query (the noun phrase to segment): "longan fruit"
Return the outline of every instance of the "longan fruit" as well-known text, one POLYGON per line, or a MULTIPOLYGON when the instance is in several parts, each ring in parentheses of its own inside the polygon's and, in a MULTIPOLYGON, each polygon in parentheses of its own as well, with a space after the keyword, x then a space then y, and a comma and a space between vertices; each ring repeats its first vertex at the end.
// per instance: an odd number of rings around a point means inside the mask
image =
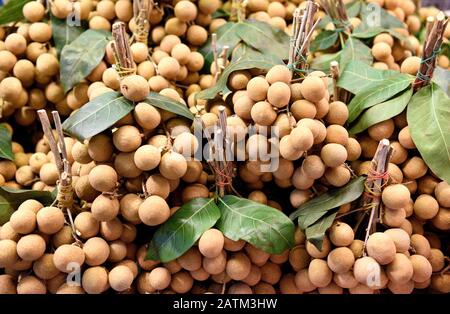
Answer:
POLYGON ((368 131, 369 135, 373 140, 377 141, 381 141, 382 139, 389 138, 391 137, 393 133, 395 128, 394 121, 391 119, 384 121, 376 124, 370 127, 369 127, 368 131))
POLYGON ((415 149, 416 147, 412 139, 410 134, 409 127, 407 126, 403 128, 402 129, 398 135, 398 139, 400 143, 404 148, 409 149, 415 149))
POLYGON ((27 43, 26 38, 20 34, 18 33, 11 33, 5 38, 4 42, 5 48, 17 56, 22 54, 26 51, 27 43))
POLYGON ((131 125, 123 125, 113 133, 113 141, 114 145, 119 151, 124 152, 131 152, 137 149, 141 145, 142 141, 141 135, 138 129, 131 125))
POLYGON ((327 262, 321 259, 313 259, 310 264, 308 268, 308 275, 309 279, 314 286, 319 287, 324 287, 328 286, 331 282, 332 280, 333 274, 329 267, 328 268, 327 262))
MULTIPOLYGON (((57 248, 62 245, 66 244, 70 244, 74 242, 73 232, 71 227, 69 226, 64 226, 62 229, 52 236, 52 245, 56 248, 57 248)), ((75 220, 81 215, 82 214, 79 214, 75 220)), ((75 224, 75 228, 78 229, 76 225, 75 224)))
POLYGON ((273 67, 272 67, 267 73, 265 78, 269 84, 273 84, 277 82, 282 82, 289 85, 292 79, 292 73, 288 68, 287 66, 283 65, 277 65, 273 67))
POLYGON ((324 258, 327 256, 331 249, 331 243, 328 237, 324 236, 322 244, 322 246, 319 250, 314 244, 309 241, 306 241, 306 249, 309 255, 312 257, 317 259, 324 258))
POLYGON ((295 278, 294 277, 296 287, 301 291, 305 293, 310 292, 316 289, 317 287, 311 282, 308 272, 309 274, 309 269, 302 269, 296 273, 295 278))
POLYGON ((411 180, 415 180, 422 177, 427 173, 428 169, 427 165, 425 163, 422 158, 414 156, 403 164, 402 172, 403 171, 405 177, 411 180))
POLYGON ((39 210, 39 211, 36 215, 37 224, 39 231, 45 234, 51 235, 56 233, 64 227, 65 219, 62 210, 56 207, 50 207, 45 207, 39 210))
POLYGON ((321 78, 314 76, 309 76, 305 78, 301 84, 300 89, 301 93, 305 99, 311 102, 315 103, 319 101, 324 98, 326 93, 326 89, 324 84, 321 78))
POLYGON ((120 292, 127 290, 131 287, 134 277, 132 272, 128 267, 123 265, 119 265, 111 269, 111 270, 108 275, 108 280, 109 284, 113 290, 120 292))
POLYGON ((359 284, 356 280, 354 276, 352 271, 347 271, 349 272, 341 273, 335 273, 333 276, 333 281, 339 286, 343 288, 350 289, 355 288, 359 284))
POLYGON ((188 271, 194 271, 200 269, 202 266, 202 257, 197 247, 192 247, 190 249, 177 259, 177 261, 182 268, 188 271))
POLYGON ((90 267, 85 270, 82 277, 82 286, 86 293, 91 294, 100 294, 108 289, 108 271, 103 267, 97 266, 95 267, 90 267))
POLYGON ((450 276, 447 272, 443 274, 434 274, 431 278, 431 285, 432 289, 441 293, 445 294, 450 292, 450 276))
POLYGON ((155 195, 159 196, 164 199, 165 199, 169 196, 170 190, 170 185, 169 180, 159 174, 157 174, 149 176, 146 182, 146 189, 148 194, 151 195, 155 195))
MULTIPOLYGON (((116 240, 109 243, 109 245, 110 253, 108 257, 108 261, 111 262, 115 263, 120 262, 124 260, 127 254, 127 246, 123 241, 119 240, 116 240)), ((132 268, 129 269, 132 270, 132 268)))
POLYGON ((373 56, 376 60, 383 61, 387 59, 388 57, 392 55, 392 49, 390 45, 385 42, 381 41, 373 45, 372 49, 371 50, 373 56))
POLYGON ((86 257, 85 261, 87 265, 92 266, 97 266, 101 265, 108 260, 110 253, 110 247, 106 241, 99 237, 93 237, 86 241, 86 242, 83 246, 83 250, 86 257))
POLYGON ((405 284, 412 279, 414 271, 412 263, 410 259, 405 255, 401 253, 396 253, 394 259, 386 268, 386 273, 391 282, 398 284, 405 284))
POLYGON ((104 162, 109 161, 111 157, 114 149, 111 139, 111 137, 105 134, 98 134, 90 139, 87 147, 88 149, 88 153, 91 158, 97 162, 104 162))
POLYGON ((245 251, 248 257, 250 258, 251 262, 257 266, 261 266, 265 264, 268 260, 270 256, 270 254, 263 251, 257 248, 249 243, 248 242, 245 246, 245 251))
POLYGON ((264 77, 254 77, 248 82, 247 87, 247 94, 249 98, 256 102, 260 101, 264 101, 266 99, 268 90, 269 88, 269 84, 264 77))
POLYGON ((290 142, 289 135, 282 137, 279 144, 279 146, 280 154, 283 158, 291 161, 298 160, 304 153, 303 151, 297 150, 292 146, 290 142))
POLYGON ((390 263, 394 260, 396 252, 396 247, 393 241, 389 236, 381 232, 377 232, 370 235, 366 246, 367 252, 369 256, 373 258, 381 265, 385 265, 390 263))
POLYGON ((430 255, 428 259, 431 264, 432 268, 432 271, 435 272, 441 271, 445 266, 445 259, 444 255, 442 251, 438 249, 432 248, 430 251, 430 255))
POLYGON ((46 243, 43 237, 39 235, 35 234, 30 234, 22 237, 17 243, 17 254, 22 260, 27 261, 34 261, 40 258, 44 254, 46 247, 46 243))
POLYGON ((16 294, 17 292, 17 286, 16 279, 12 276, 7 274, 3 274, 1 275, 0 276, 0 294, 4 295, 5 294, 16 294))
POLYGON ((41 22, 35 22, 37 23, 32 23, 29 28, 29 35, 32 41, 43 43, 47 42, 51 39, 52 35, 52 28, 47 23, 41 22))
MULTIPOLYGON (((10 72, 13 68, 17 61, 17 57, 11 52, 7 50, 4 50, 0 51, 0 71, 6 73, 10 72)), ((5 79, 7 78, 3 78, 3 80, 5 79)))
POLYGON ((221 254, 224 244, 224 236, 219 230, 215 229, 209 229, 203 233, 199 240, 199 244, 198 245, 200 253, 204 256, 208 258, 214 258, 221 254))
POLYGON ((56 267, 53 262, 53 254, 44 254, 40 259, 36 260, 33 264, 33 270, 36 276, 44 280, 48 280, 57 276, 60 272, 56 267))
POLYGON ((246 284, 250 286, 254 286, 261 281, 261 271, 259 267, 255 265, 251 265, 251 270, 248 276, 244 279, 242 281, 246 284))
POLYGON ((297 190, 298 189, 294 190, 290 193, 290 202, 293 207, 297 208, 311 199, 311 194, 309 191, 297 190))
POLYGON ((277 115, 273 108, 272 108, 271 104, 265 101, 260 101, 256 103, 255 103, 251 109, 250 114, 253 121, 258 124, 264 126, 269 126, 273 124, 277 117, 277 115))
POLYGON ((2 239, 4 240, 0 240, 0 267, 4 268, 13 266, 18 260, 17 244, 15 241, 7 239, 2 239))
POLYGON ((413 56, 407 58, 402 62, 400 71, 403 73, 406 73, 412 75, 416 75, 419 70, 421 63, 421 58, 419 57, 413 56))
MULTIPOLYGON (((208 38, 208 33, 204 27, 197 25, 192 25, 188 27, 186 34, 186 38, 189 44, 195 46, 201 46, 206 43, 206 42, 208 38)), ((191 64, 191 60, 189 60, 189 64, 191 64)))
POLYGON ((18 96, 18 91, 22 90, 22 84, 20 80, 18 78, 14 77, 5 77, 0 83, 0 97, 2 97, 5 101, 9 101, 13 103, 18 99, 19 95, 18 96))
POLYGON ((389 236, 394 243, 396 247, 396 252, 399 253, 403 253, 408 251, 410 246, 410 238, 407 232, 400 228, 393 228, 385 231, 384 233, 389 236))
POLYGON ((386 43, 387 44, 391 47, 394 45, 394 39, 390 34, 384 33, 382 33, 378 35, 374 38, 374 44, 376 44, 382 42, 386 43))
POLYGON ((302 190, 306 190, 312 187, 314 183, 314 179, 312 179, 308 177, 303 172, 301 167, 299 167, 294 173, 291 180, 296 189, 302 190))
POLYGON ((81 267, 85 261, 85 254, 83 250, 79 247, 74 245, 64 244, 56 249, 53 256, 53 261, 57 269, 64 273, 69 273, 74 270, 72 265, 77 265, 77 267, 81 267))
POLYGON ((231 279, 236 280, 242 280, 246 278, 249 274, 251 270, 251 264, 250 260, 245 254, 241 253, 236 253, 230 257, 226 264, 226 271, 227 275, 231 277, 231 279))
POLYGON ((423 256, 427 258, 430 256, 430 252, 431 248, 429 242, 423 235, 419 234, 413 234, 411 237, 411 246, 415 251, 415 253, 423 256))
POLYGON ((177 59, 168 56, 163 58, 162 58, 158 64, 158 68, 159 74, 169 80, 175 80, 180 70, 180 64, 177 59))
POLYGON ((182 177, 186 173, 187 169, 187 163, 185 157, 182 155, 173 151, 169 151, 162 155, 161 160, 159 167, 160 173, 166 178, 170 180, 174 180, 182 177))
POLYGON ((314 142, 314 138, 313 134, 309 128, 300 125, 300 126, 295 127, 291 132, 288 138, 290 143, 294 149, 302 151, 306 151, 308 150, 313 146, 314 142))
POLYGON ((410 193, 408 189, 404 185, 400 184, 395 184, 388 186, 383 190, 382 194, 382 198, 384 205, 390 208, 395 209, 399 209, 404 207, 409 202, 410 198, 410 193))
POLYGON ((436 186, 434 192, 437 200, 442 207, 450 207, 450 186, 447 182, 443 181, 436 186))
POLYGON ((210 258, 204 257, 202 261, 202 266, 204 270, 208 273, 212 275, 216 275, 222 273, 226 268, 227 260, 227 256, 226 252, 222 250, 216 257, 210 258))
POLYGON ((267 99, 270 104, 278 108, 282 108, 288 105, 291 96, 290 93, 290 89, 288 85, 286 83, 282 82, 275 82, 268 88, 267 95, 267 99))
POLYGON ((327 168, 324 175, 325 178, 328 183, 335 187, 341 187, 348 183, 349 182, 351 178, 351 174, 349 169, 343 165, 340 166, 332 168, 327 168))
POLYGON ((45 283, 41 280, 36 277, 31 275, 27 275, 27 276, 22 277, 19 281, 17 285, 17 294, 46 294, 47 291, 45 283))
POLYGON ((321 158, 325 164, 329 167, 337 167, 343 164, 346 160, 348 155, 347 156, 347 151, 344 146, 334 143, 329 143, 322 147, 320 155, 321 155, 321 158))
POLYGON ((150 145, 144 145, 139 147, 134 154, 134 162, 138 168, 144 171, 148 171, 154 169, 159 165, 161 158, 161 151, 157 147, 150 145))
POLYGON ((354 233, 352 228, 347 224, 343 222, 335 222, 332 226, 329 231, 329 237, 331 242, 336 246, 347 246, 351 245, 354 239, 354 233))
POLYGON ((91 171, 88 176, 90 185, 98 191, 103 192, 110 192, 114 190, 116 186, 118 178, 116 171, 110 166, 106 165, 96 165, 91 171))
POLYGON ((179 273, 173 274, 171 279, 170 288, 176 293, 178 293, 183 294, 188 292, 192 288, 193 284, 193 279, 188 272, 184 271, 180 271, 179 273))
POLYGON ((313 119, 316 116, 317 112, 316 106, 313 103, 303 99, 299 99, 292 103, 290 110, 295 119, 298 120, 305 118, 313 119))
POLYGON ((22 12, 25 18, 32 23, 40 21, 44 18, 45 12, 45 8, 40 2, 36 1, 33 1, 26 3, 22 9, 22 12))
POLYGON ((440 230, 449 230, 450 228, 450 219, 449 221, 450 214, 450 210, 446 208, 440 207, 439 211, 435 217, 431 220, 433 226, 440 230))
POLYGON ((58 60, 53 54, 49 53, 44 53, 40 55, 39 56, 36 61, 36 68, 37 72, 44 73, 48 76, 53 76, 59 73, 59 64, 58 60))
POLYGON ((439 209, 439 205, 435 198, 429 195, 423 194, 422 194, 415 200, 414 205, 414 214, 419 218, 424 220, 428 220, 433 218, 438 213, 439 209))
POLYGON ((376 260, 369 256, 365 256, 356 260, 353 269, 353 273, 356 280, 361 283, 370 287, 369 282, 372 286, 376 283, 372 280, 376 280, 376 278, 379 278, 381 271, 380 265, 378 264, 376 260))
POLYGON ((428 259, 421 255, 413 255, 410 257, 411 265, 412 263, 413 273, 412 280, 416 282, 423 282, 430 279, 432 274, 432 266, 428 259))
POLYGON ((10 222, 6 222, 0 229, 0 240, 12 240, 16 242, 20 239, 20 235, 14 231, 14 230, 12 227, 10 222))
POLYGON ((159 290, 163 290, 170 286, 171 280, 171 274, 166 268, 162 267, 157 267, 150 272, 149 276, 149 280, 150 284, 154 289, 159 290))
POLYGON ((36 226, 36 215, 34 211, 25 208, 25 209, 15 211, 11 216, 10 219, 9 224, 15 233, 20 234, 28 234, 32 232, 35 228, 36 226))
POLYGON ((406 219, 406 213, 404 209, 403 208, 394 210, 387 207, 385 207, 383 214, 383 223, 388 226, 391 227, 400 227, 405 219, 406 219))
POLYGON ((156 195, 152 195, 145 199, 144 201, 139 207, 138 213, 140 218, 144 224, 151 226, 155 226, 161 224, 167 220, 170 216, 170 209, 166 201, 161 197, 156 195))
POLYGON ((199 142, 196 136, 188 132, 185 132, 178 135, 173 142, 173 149, 178 153, 186 157, 188 157, 193 156, 196 152, 199 146, 199 142))
POLYGON ((138 103, 135 107, 134 113, 133 114, 136 121, 142 128, 149 130, 155 129, 160 123, 161 121, 161 116, 159 112, 156 108, 149 104, 145 103, 138 103))
POLYGON ((122 93, 128 100, 136 102, 142 101, 148 94, 150 90, 149 85, 146 79, 141 76, 137 75, 131 75, 122 79, 120 85, 120 89, 122 93))
POLYGON ((261 280, 269 284, 273 285, 277 284, 280 280, 282 275, 280 266, 277 264, 270 262, 268 262, 263 265, 262 265, 260 269, 261 271, 261 280))
POLYGON ((109 221, 115 218, 119 212, 120 205, 118 199, 116 198, 103 195, 98 195, 92 204, 91 207, 92 216, 99 221, 109 221))

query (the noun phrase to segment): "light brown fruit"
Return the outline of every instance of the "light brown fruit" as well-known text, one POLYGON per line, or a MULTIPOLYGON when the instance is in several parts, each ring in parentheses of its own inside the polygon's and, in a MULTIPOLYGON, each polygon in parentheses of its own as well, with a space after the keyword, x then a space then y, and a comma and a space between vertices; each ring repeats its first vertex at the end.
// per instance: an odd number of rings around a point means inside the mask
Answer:
POLYGON ((262 77, 254 77, 248 82, 247 87, 247 94, 254 102, 263 101, 266 99, 268 90, 269 88, 269 83, 262 77))
POLYGON ((57 248, 53 256, 53 260, 55 265, 60 271, 65 273, 69 273, 80 267, 84 264, 85 258, 85 254, 81 248, 77 246, 65 244, 57 248))
POLYGON ((40 258, 44 254, 46 247, 46 243, 43 237, 39 235, 35 234, 30 234, 22 237, 17 243, 17 254, 22 260, 27 261, 34 261, 40 258))
POLYGON ((165 289, 170 285, 171 281, 171 274, 166 268, 162 267, 157 267, 150 272, 149 279, 150 284, 154 289, 159 290, 163 290, 165 289))
POLYGON ((40 278, 40 279, 47 280, 51 279, 58 275, 60 272, 56 267, 54 264, 53 259, 53 254, 44 254, 40 259, 36 260, 33 264, 33 270, 36 276, 40 278))
POLYGON ((94 218, 99 221, 109 221, 115 218, 119 212, 120 205, 118 199, 116 198, 103 195, 98 195, 94 201, 91 206, 91 211, 94 218))
POLYGON ((86 293, 91 294, 100 294, 108 289, 108 271, 103 267, 97 266, 95 267, 91 267, 85 270, 82 277, 82 286, 86 293))
POLYGON ((114 190, 117 184, 118 177, 116 172, 111 166, 105 165, 98 165, 93 168, 89 174, 88 179, 89 177, 89 182, 92 187, 98 191, 103 192, 110 192, 114 190))
POLYGON ((331 243, 327 236, 326 235, 323 239, 322 247, 320 249, 318 248, 313 244, 309 241, 306 242, 306 249, 308 253, 312 257, 317 259, 324 258, 327 256, 331 249, 331 243))
POLYGON ((90 212, 82 212, 75 217, 74 224, 76 229, 79 233, 79 236, 84 239, 88 239, 96 235, 99 231, 100 226, 99 221, 94 218, 92 213, 90 212))
POLYGON ((10 227, 12 228, 15 233, 22 234, 28 234, 32 232, 35 228, 36 226, 36 216, 35 212, 27 208, 23 208, 25 209, 15 211, 11 216, 10 219, 10 227))
POLYGON ((123 95, 128 99, 132 101, 138 102, 144 99, 148 95, 149 91, 149 85, 146 80, 146 79, 141 76, 137 75, 131 75, 126 77, 121 81, 120 85, 120 89, 123 95))
POLYGON ((59 208, 55 207, 45 207, 40 209, 36 216, 37 224, 39 231, 45 234, 51 235, 56 233, 64 227, 65 220, 63 212, 59 208))
POLYGON ((348 155, 347 156, 347 151, 344 146, 340 145, 341 144, 330 143, 322 147, 321 153, 321 157, 324 163, 329 167, 337 167, 343 164, 346 160, 348 155))
POLYGON ((413 234, 411 237, 411 246, 415 251, 415 253, 423 256, 427 258, 430 256, 430 252, 431 248, 429 242, 423 235, 419 234, 413 234))
POLYGON ((224 244, 224 236, 219 230, 215 229, 209 229, 203 233, 199 240, 198 248, 202 255, 208 258, 212 258, 216 257, 221 254, 224 244))
POLYGON ((324 287, 328 286, 331 282, 332 281, 333 273, 328 266, 326 261, 319 259, 313 259, 310 264, 308 268, 308 275, 309 279, 314 286, 319 287, 324 287))
POLYGON ((417 75, 417 73, 420 67, 421 63, 421 59, 420 57, 412 56, 413 57, 409 57, 404 60, 401 65, 401 71, 402 73, 406 73, 412 75, 417 75))
POLYGON ((376 260, 379 264, 384 265, 391 263, 395 259, 396 247, 393 241, 389 236, 385 234, 380 232, 376 232, 371 235, 370 236, 367 242, 367 246, 366 247, 368 255, 376 260))
POLYGON ((393 228, 385 231, 384 233, 391 238, 394 243, 396 247, 396 252, 399 253, 403 253, 408 251, 410 246, 410 238, 407 232, 400 228, 393 228))
POLYGON ((353 269, 353 273, 356 280, 360 283, 365 285, 369 287, 374 286, 378 283, 377 282, 381 275, 381 270, 380 266, 374 258, 367 256, 356 260, 353 269))
POLYGON ((134 277, 132 272, 128 267, 123 265, 120 265, 115 267, 109 272, 108 276, 108 280, 110 285, 113 290, 120 292, 127 290, 131 287, 134 277))
POLYGON ((2 239, 4 240, 0 240, 0 267, 4 268, 13 266, 17 261, 18 259, 17 248, 17 244, 15 241, 7 239, 2 239))
POLYGON ((83 246, 83 250, 85 255, 85 261, 87 265, 92 266, 99 266, 106 262, 110 254, 110 248, 107 242, 103 239, 99 237, 93 237, 88 239, 83 246))
POLYGON ((394 259, 386 268, 386 273, 389 279, 393 282, 397 284, 405 284, 412 279, 414 271, 412 263, 409 258, 405 255, 401 253, 397 253, 394 259))
POLYGON ((187 169, 187 165, 185 157, 182 155, 173 151, 169 151, 162 156, 161 161, 159 165, 159 169, 161 174, 168 179, 173 180, 180 178, 186 173, 187 169))
POLYGON ((335 222, 330 229, 329 233, 329 237, 332 243, 336 246, 347 246, 351 245, 354 239, 354 233, 352 228, 347 224, 343 222, 335 222))
POLYGON ((326 89, 324 84, 321 78, 314 76, 309 76, 305 78, 300 87, 301 93, 305 99, 314 103, 318 102, 319 101, 324 98, 326 93, 326 89))
POLYGON ((155 195, 151 195, 140 205, 138 213, 140 218, 144 224, 151 226, 155 226, 160 224, 166 221, 170 216, 170 209, 166 201, 162 197, 155 195))
POLYGON ((415 149, 416 147, 411 137, 409 128, 410 127, 406 126, 399 132, 398 137, 398 139, 400 143, 404 148, 409 149, 415 149))
POLYGON ((372 47, 372 54, 376 60, 382 61, 387 60, 392 53, 392 49, 390 45, 382 41, 381 41, 377 43, 372 47))
POLYGON ((188 272, 182 271, 172 275, 171 283, 170 284, 170 288, 176 293, 186 293, 192 288, 193 284, 193 279, 188 272))
POLYGON ((281 82, 275 82, 268 88, 267 95, 267 99, 270 104, 278 108, 282 108, 288 105, 291 96, 290 94, 290 90, 289 86, 285 83, 281 82))
POLYGON ((200 269, 202 265, 202 257, 197 247, 193 247, 190 249, 177 259, 177 261, 182 268, 188 271, 194 271, 200 269))
POLYGON ((355 261, 355 258, 352 251, 346 247, 340 247, 332 250, 329 254, 327 258, 327 263, 329 268, 335 273, 345 273, 349 271, 352 267, 355 261))
POLYGON ((44 282, 36 277, 31 275, 27 275, 29 276, 25 276, 20 279, 17 285, 17 294, 46 294, 47 290, 44 282))
POLYGON ((435 198, 429 195, 423 194, 422 194, 415 200, 414 205, 414 215, 421 219, 426 220, 432 219, 438 213, 439 209, 439 205, 435 198))
POLYGON ((409 201, 410 197, 410 193, 408 189, 404 185, 398 184, 394 184, 385 188, 382 193, 382 199, 384 204, 388 207, 394 209, 399 209, 405 207, 409 201))
POLYGON ((406 178, 411 180, 415 180, 422 177, 427 173, 428 169, 427 165, 425 163, 422 158, 414 156, 403 164, 403 166, 402 170, 406 178))
POLYGON ((236 253, 227 261, 226 268, 226 273, 234 280, 242 280, 246 278, 249 274, 251 270, 251 263, 249 259, 245 254, 241 253, 236 253))

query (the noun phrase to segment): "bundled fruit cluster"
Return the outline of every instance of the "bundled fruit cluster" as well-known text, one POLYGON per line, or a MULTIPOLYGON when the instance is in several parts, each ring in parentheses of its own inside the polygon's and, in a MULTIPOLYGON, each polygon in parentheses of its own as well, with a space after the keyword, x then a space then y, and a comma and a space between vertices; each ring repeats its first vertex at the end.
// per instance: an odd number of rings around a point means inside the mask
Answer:
POLYGON ((78 294, 125 293, 334 294, 413 293, 421 288, 431 293, 450 293, 449 253, 450 205, 448 126, 448 98, 444 89, 448 83, 450 23, 443 13, 433 8, 420 8, 415 1, 269 0, 179 0, 175 1, 127 0, 55 0, 45 5, 40 1, 24 1, 19 13, 24 21, 10 20, 0 11, 0 129, 0 200, 0 269, 0 294, 78 294), (372 5, 380 15, 380 25, 369 24, 372 5), (47 114, 55 125, 54 131, 48 124, 47 114))

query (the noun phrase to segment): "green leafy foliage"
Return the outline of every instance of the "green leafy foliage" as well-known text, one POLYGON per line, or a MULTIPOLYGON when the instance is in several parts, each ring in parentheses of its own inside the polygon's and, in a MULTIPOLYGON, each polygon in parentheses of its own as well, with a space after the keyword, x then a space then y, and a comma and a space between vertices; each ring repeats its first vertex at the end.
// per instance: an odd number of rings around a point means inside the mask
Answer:
POLYGON ((351 202, 359 198, 364 191, 366 177, 358 177, 353 179, 344 187, 337 189, 330 190, 301 205, 297 210, 292 213, 289 217, 292 221, 298 218, 299 227, 304 230, 311 226, 324 216, 331 210, 340 206, 351 202))
POLYGON ((335 30, 326 30, 319 33, 319 34, 314 40, 311 44, 310 48, 311 52, 322 51, 330 48, 334 46, 337 42, 339 38, 339 32, 335 30))
POLYGON ((306 239, 314 245, 318 250, 322 250, 323 241, 326 231, 330 228, 333 223, 338 211, 334 211, 334 212, 325 216, 321 218, 316 222, 312 225, 306 228, 305 233, 306 239))
POLYGON ((14 155, 12 151, 12 135, 9 130, 4 124, 0 124, 0 158, 11 160, 14 160, 14 155))
POLYGON ((80 82, 91 73, 94 68, 100 63, 104 56, 106 47, 111 37, 110 32, 99 30, 89 29, 84 32, 68 45, 65 45, 61 52, 60 65, 60 77, 65 93, 80 82))
POLYGON ((218 200, 218 205, 221 211, 221 217, 218 222, 216 227, 227 237, 236 241, 241 239, 270 254, 280 254, 294 245, 294 237, 295 227, 291 220, 278 210, 273 208, 250 200, 228 195, 218 200))
POLYGON ((436 67, 434 72, 433 74, 433 78, 432 80, 445 91, 448 96, 450 96, 450 71, 441 67, 436 67))
POLYGON ((352 61, 360 61, 366 64, 372 65, 373 61, 373 58, 371 53, 371 49, 358 39, 349 37, 345 43, 345 45, 342 50, 339 60, 340 68, 343 69, 352 61))
POLYGON ((433 83, 418 91, 412 98, 408 106, 407 113, 407 118, 411 136, 424 161, 434 174, 448 183, 450 182, 450 99, 437 84, 433 83))
POLYGON ((408 89, 396 97, 374 106, 365 111, 356 121, 350 129, 349 133, 353 134, 357 134, 362 132, 374 125, 392 118, 398 115, 404 111, 408 104, 411 98, 413 93, 413 89, 408 89))
POLYGON ((2 6, 0 6, 0 25, 8 24, 9 23, 13 22, 17 22, 23 19, 23 16, 22 9, 25 4, 32 1, 33 0, 11 0, 2 6))
POLYGON ((52 33, 54 44, 55 42, 55 47, 59 55, 66 44, 67 45, 71 43, 87 29, 85 22, 80 25, 70 25, 67 23, 67 19, 59 19, 52 15, 51 18, 52 33))
POLYGON ((32 199, 36 200, 40 202, 45 206, 49 206, 54 202, 56 195, 54 195, 50 192, 45 191, 29 190, 14 189, 9 187, 0 187, 0 226, 7 222, 12 214, 23 202, 27 200, 32 199))
POLYGON ((118 92, 108 92, 97 97, 86 104, 68 118, 62 125, 64 132, 82 141, 98 134, 110 127, 134 109, 133 104, 118 92))
POLYGON ((356 94, 348 106, 349 112, 349 123, 351 123, 357 119, 364 110, 387 100, 408 88, 414 79, 413 76, 406 74, 398 74, 398 75, 386 78, 385 80, 371 84, 356 94))
POLYGON ((149 246, 147 254, 147 258, 153 260, 158 260, 162 262, 169 262, 179 257, 192 247, 204 232, 215 225, 220 216, 220 211, 213 199, 203 198, 196 198, 183 205, 172 217, 157 229, 149 246))
POLYGON ((144 101, 156 107, 168 111, 192 120, 194 119, 194 117, 190 110, 183 104, 172 99, 155 92, 150 92, 144 101))
POLYGON ((319 56, 314 58, 310 65, 312 69, 327 72, 330 70, 330 63, 333 61, 339 61, 340 56, 342 51, 338 51, 338 52, 331 54, 323 54, 319 56))

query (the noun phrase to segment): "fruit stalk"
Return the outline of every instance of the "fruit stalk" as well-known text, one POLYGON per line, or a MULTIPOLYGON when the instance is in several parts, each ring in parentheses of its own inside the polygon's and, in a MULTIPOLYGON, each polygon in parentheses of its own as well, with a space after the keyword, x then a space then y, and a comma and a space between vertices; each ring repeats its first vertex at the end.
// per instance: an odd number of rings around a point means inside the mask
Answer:
POLYGON ((120 78, 135 74, 136 70, 135 64, 133 60, 132 54, 130 48, 129 39, 124 22, 115 22, 112 27, 112 33, 114 40, 112 47, 114 52, 115 62, 116 62, 115 66, 120 78))
POLYGON ((230 15, 230 20, 239 22, 246 19, 246 1, 240 0, 233 0, 232 3, 230 15))
POLYGON ((330 68, 333 81, 333 86, 334 90, 333 97, 333 101, 339 101, 340 99, 340 90, 337 84, 340 74, 339 63, 336 61, 332 61, 330 64, 330 68))
POLYGON ((133 38, 136 42, 140 42, 146 44, 147 44, 150 27, 149 17, 155 3, 151 0, 133 0, 133 6, 134 16, 137 26, 133 34, 133 38))
POLYGON ((423 46, 423 50, 421 64, 417 75, 413 84, 414 92, 429 84, 433 76, 433 73, 436 66, 436 60, 442 43, 445 30, 448 23, 448 19, 442 11, 436 16, 435 21, 427 20, 427 32, 425 42, 423 46))
POLYGON ((327 14, 327 15, 331 17, 334 22, 340 23, 336 26, 342 28, 346 31, 350 33, 352 32, 353 28, 349 20, 347 12, 344 4, 342 0, 320 0, 321 5, 327 14))
POLYGON ((376 225, 380 218, 380 213, 381 193, 388 180, 388 173, 387 171, 389 163, 393 150, 388 139, 383 139, 379 144, 377 150, 371 163, 371 168, 368 175, 365 186, 365 191, 362 202, 363 202, 362 208, 368 207, 370 210, 370 214, 364 242, 366 244, 369 237, 376 229, 376 225))

